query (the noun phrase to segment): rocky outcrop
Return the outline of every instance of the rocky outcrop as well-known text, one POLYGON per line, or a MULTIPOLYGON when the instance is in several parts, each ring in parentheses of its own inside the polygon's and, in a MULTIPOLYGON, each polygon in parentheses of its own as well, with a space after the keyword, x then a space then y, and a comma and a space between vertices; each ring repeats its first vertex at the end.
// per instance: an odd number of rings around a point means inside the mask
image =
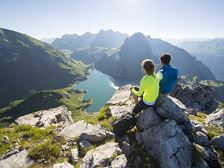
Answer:
MULTIPOLYGON (((206 165, 216 164, 216 166, 219 166, 215 153, 210 146, 209 140, 207 136, 207 132, 201 124, 195 121, 195 123, 191 123, 187 116, 188 112, 188 108, 181 102, 177 99, 171 96, 159 96, 159 97, 155 106, 144 110, 137 116, 137 125, 138 130, 135 134, 136 141, 141 145, 143 145, 149 156, 157 160, 161 168, 174 168, 201 167, 209 167, 206 165), (193 143, 201 145, 205 152, 200 154, 204 156, 208 156, 204 153, 209 152, 212 156, 206 157, 201 157, 200 161, 192 159, 192 152, 195 148, 193 143)), ((118 89, 113 97, 108 102, 109 108, 111 109, 112 115, 118 117, 126 114, 132 112, 133 102, 129 99, 130 93, 130 85, 126 85, 118 89), (118 96, 121 95, 121 98, 118 96)), ((128 159, 133 158, 133 151, 135 151, 129 143, 125 139, 122 145, 122 150, 128 158, 128 159)), ((137 160, 137 157, 134 158, 137 160)))
POLYGON ((206 119, 206 123, 209 124, 213 125, 220 128, 220 129, 224 129, 224 108, 220 109, 208 115, 207 115, 206 119))
POLYGON ((0 163, 0 167, 3 168, 27 168, 31 166, 34 162, 28 157, 28 151, 26 150, 22 150, 22 151, 9 157, 6 159, 1 160, 0 163))
POLYGON ((113 142, 109 142, 96 148, 89 151, 87 153, 81 162, 80 168, 86 168, 103 167, 122 168, 126 167, 127 163, 127 160, 125 156, 120 154, 122 153, 122 152, 117 143, 113 142))
POLYGON ((158 125, 150 127, 143 132, 142 131, 143 141, 146 149, 149 154, 159 161, 160 165, 161 168, 173 168, 171 167, 180 168, 190 168, 192 164, 192 155, 191 157, 192 148, 191 144, 189 140, 184 134, 182 130, 180 128, 175 121, 171 120, 166 120, 168 121, 164 121, 158 125))
POLYGON ((59 134, 63 136, 68 139, 74 138, 78 138, 81 140, 87 140, 91 142, 97 142, 103 140, 107 135, 107 131, 104 129, 99 125, 94 125, 87 123, 83 120, 82 120, 68 126, 61 130, 61 131, 59 134))
POLYGON ((217 155, 216 154, 212 149, 213 148, 208 147, 204 147, 197 144, 194 144, 195 147, 200 154, 202 158, 206 161, 209 167, 210 168, 220 168, 220 165, 217 159, 217 155))
POLYGON ((143 130, 155 125, 156 125, 162 122, 163 120, 155 111, 153 108, 149 108, 147 109, 146 109, 144 113, 140 113, 138 117, 137 123, 136 124, 139 130, 143 130))
MULTIPOLYGON (((88 123, 83 120, 73 123, 72 116, 71 112, 64 106, 59 107, 46 110, 38 111, 18 118, 15 122, 16 125, 30 125, 34 127, 40 127, 44 129, 49 126, 56 126, 57 129, 53 129, 58 136, 58 137, 63 136, 65 139, 65 143, 61 147, 61 156, 66 156, 67 155, 66 151, 71 150, 70 159, 73 163, 78 163, 85 154, 91 149, 98 145, 98 143, 106 138, 111 138, 115 135, 113 133, 108 131, 104 128, 103 128, 98 124, 93 125, 88 123), (77 145, 77 148, 71 149, 72 145, 77 145)), ((127 159, 122 156, 114 158, 116 154, 121 154, 121 150, 117 143, 108 143, 105 145, 95 149, 93 153, 93 158, 96 159, 93 164, 100 164, 104 162, 103 160, 110 161, 110 165, 116 166, 121 165, 120 168, 127 164, 127 159), (97 155, 103 152, 104 156, 99 156, 97 155), (103 159, 98 161, 97 159, 103 159)), ((15 150, 10 151, 0 158, 0 159, 4 159, 0 161, 0 167, 7 168, 25 168, 30 166, 34 162, 29 159, 28 155, 28 151, 25 150, 19 153, 19 148, 15 150)), ((63 163, 53 164, 54 168, 61 167, 66 168, 75 167, 67 162, 63 163)), ((9 139, 6 135, 2 140, 5 143, 9 143, 9 139)), ((85 158, 89 155, 88 154, 85 158)), ((54 140, 57 141, 57 139, 54 140)), ((42 163, 45 164, 45 162, 42 163)))
POLYGON ((186 114, 186 107, 180 101, 175 98, 170 96, 166 96, 160 95, 157 101, 156 107, 156 111, 159 116, 164 119, 168 119, 176 121, 181 128, 184 132, 190 134, 192 131, 192 125, 186 114))
POLYGON ((114 117, 120 117, 131 111, 132 111, 133 106, 134 106, 131 100, 129 99, 130 95, 130 89, 131 85, 125 85, 117 90, 112 97, 107 103, 111 112, 114 117))
POLYGON ((188 107, 196 109, 198 111, 205 111, 206 113, 210 113, 214 111, 218 106, 218 101, 216 100, 215 91, 211 86, 203 85, 199 83, 195 83, 194 82, 190 83, 178 83, 175 88, 172 94, 172 96, 178 99, 179 100, 188 107))
POLYGON ((43 110, 32 113, 18 118, 15 120, 15 124, 20 125, 29 125, 33 126, 42 127, 55 126, 64 127, 69 125, 73 123, 72 116, 71 112, 64 106, 58 106, 60 107, 50 109, 48 110, 43 110))

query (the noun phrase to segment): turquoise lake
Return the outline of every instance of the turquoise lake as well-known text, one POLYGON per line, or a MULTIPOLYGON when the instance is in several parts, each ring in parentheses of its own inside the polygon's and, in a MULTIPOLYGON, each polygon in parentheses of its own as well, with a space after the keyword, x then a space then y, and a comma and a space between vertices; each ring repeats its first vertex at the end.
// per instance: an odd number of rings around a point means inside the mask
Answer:
POLYGON ((87 77, 87 80, 81 82, 77 84, 74 88, 74 89, 85 90, 87 91, 83 98, 84 100, 87 99, 91 98, 93 101, 92 105, 88 108, 85 110, 88 112, 95 112, 99 111, 102 106, 110 99, 118 87, 114 85, 114 84, 111 77, 95 69, 92 69, 87 77))

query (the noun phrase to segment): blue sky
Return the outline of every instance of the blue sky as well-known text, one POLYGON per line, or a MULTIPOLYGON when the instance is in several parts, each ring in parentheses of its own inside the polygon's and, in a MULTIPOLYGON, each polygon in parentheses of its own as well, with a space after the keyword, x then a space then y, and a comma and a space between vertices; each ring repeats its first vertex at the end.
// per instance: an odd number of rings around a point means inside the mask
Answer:
POLYGON ((71 34, 76 33, 81 34, 87 31, 93 32, 97 32, 101 29, 111 29, 116 31, 120 31, 125 33, 132 34, 139 31, 152 37, 171 38, 201 38, 224 37, 224 0, 0 0, 0 27, 10 29, 24 33, 37 38, 48 37, 58 37, 66 33, 71 34))

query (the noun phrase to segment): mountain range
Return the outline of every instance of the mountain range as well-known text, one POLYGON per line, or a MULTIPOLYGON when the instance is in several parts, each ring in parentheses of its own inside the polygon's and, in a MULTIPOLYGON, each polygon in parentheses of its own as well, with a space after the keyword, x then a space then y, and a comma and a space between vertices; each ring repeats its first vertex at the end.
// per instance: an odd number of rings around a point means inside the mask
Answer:
POLYGON ((119 32, 115 32, 111 30, 101 30, 97 33, 92 33, 88 32, 82 35, 72 34, 73 35, 68 34, 64 35, 60 38, 56 38, 52 43, 52 47, 53 46, 60 49, 65 49, 74 51, 75 50, 80 48, 95 47, 99 47, 110 48, 119 47, 123 42, 128 35, 127 34, 123 34, 119 32))
POLYGON ((174 46, 169 43, 159 39, 155 39, 148 36, 146 36, 141 33, 136 33, 130 37, 126 38, 123 45, 115 51, 111 55, 107 55, 98 60, 95 64, 96 68, 99 70, 116 78, 137 81, 141 78, 142 74, 140 64, 143 59, 149 58, 153 60, 157 65, 157 71, 159 68, 158 64, 160 64, 159 57, 162 53, 169 53, 172 57, 172 65, 178 68, 180 72, 180 75, 193 76, 198 76, 199 79, 209 79, 214 80, 215 78, 211 71, 200 61, 196 60, 196 58, 188 53, 183 49, 174 46))
POLYGON ((42 42, 24 34, 9 30, 0 28, 0 80, 1 78, 0 87, 0 107, 5 105, 10 102, 18 99, 22 99, 30 95, 32 91, 37 90, 43 90, 60 88, 65 87, 75 82, 75 81, 84 80, 87 72, 87 68, 83 63, 75 61, 58 50, 46 43, 42 42))
POLYGON ((207 67, 209 67, 214 74, 217 79, 220 80, 224 81, 224 70, 223 66, 224 62, 224 38, 215 38, 217 39, 198 40, 185 40, 177 42, 174 42, 174 44, 184 49, 193 55, 196 56, 197 59, 202 61, 207 67))
MULTIPOLYGON (((73 59, 81 61, 87 64, 94 64, 97 69, 118 79, 125 80, 131 80, 135 82, 141 78, 142 74, 140 64, 143 59, 149 58, 155 61, 156 65, 160 64, 159 58, 161 54, 166 53, 170 54, 172 57, 172 64, 180 70, 180 75, 192 76, 197 76, 201 79, 205 79, 216 80, 213 74, 208 67, 203 64, 202 62, 197 60, 194 56, 190 54, 185 50, 179 47, 177 47, 163 40, 159 39, 152 38, 141 33, 137 33, 129 37, 128 35, 118 32, 114 32, 111 30, 101 30, 98 34, 93 34, 88 32, 83 35, 79 36, 75 34, 73 35, 65 35, 61 38, 55 40, 52 44, 54 47, 65 50, 73 50, 72 57, 73 59)), ((157 70, 158 70, 160 66, 157 66, 157 70)))

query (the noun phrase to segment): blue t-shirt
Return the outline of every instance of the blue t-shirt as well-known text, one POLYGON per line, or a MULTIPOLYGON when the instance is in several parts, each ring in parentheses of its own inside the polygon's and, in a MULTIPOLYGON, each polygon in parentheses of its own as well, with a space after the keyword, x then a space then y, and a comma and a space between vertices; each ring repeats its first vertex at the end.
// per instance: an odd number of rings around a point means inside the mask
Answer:
POLYGON ((160 70, 161 74, 162 72, 163 77, 161 81, 160 82, 160 93, 165 94, 167 94, 171 92, 174 88, 177 81, 178 73, 178 69, 175 68, 168 64, 168 65, 163 66, 160 70))

